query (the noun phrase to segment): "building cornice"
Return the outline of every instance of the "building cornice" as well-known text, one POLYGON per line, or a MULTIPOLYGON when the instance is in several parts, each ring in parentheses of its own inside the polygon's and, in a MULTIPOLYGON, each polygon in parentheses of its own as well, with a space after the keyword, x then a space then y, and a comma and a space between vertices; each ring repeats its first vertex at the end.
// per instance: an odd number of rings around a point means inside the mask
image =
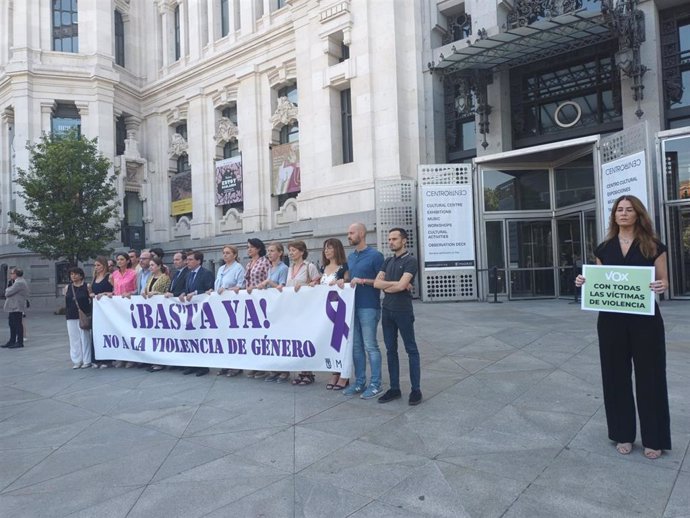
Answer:
POLYGON ((164 77, 147 85, 142 88, 142 96, 145 103, 147 99, 162 95, 167 95, 170 89, 174 89, 179 85, 183 85, 191 80, 196 83, 205 76, 200 75, 201 70, 208 71, 209 76, 217 76, 219 68, 225 65, 232 68, 233 73, 235 69, 248 65, 255 65, 258 57, 266 55, 265 48, 285 49, 282 52, 294 55, 295 49, 294 27, 292 21, 277 27, 271 27, 271 30, 257 37, 251 38, 226 51, 220 51, 216 54, 200 61, 176 74, 164 77))

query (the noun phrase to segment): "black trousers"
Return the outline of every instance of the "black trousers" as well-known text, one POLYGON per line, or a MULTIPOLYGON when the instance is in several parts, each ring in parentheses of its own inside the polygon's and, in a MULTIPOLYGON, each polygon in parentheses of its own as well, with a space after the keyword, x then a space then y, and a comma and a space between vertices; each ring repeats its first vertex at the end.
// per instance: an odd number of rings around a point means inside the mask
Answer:
POLYGON ((609 438, 617 443, 634 442, 636 437, 636 427, 635 402, 639 416, 642 445, 647 448, 671 450, 670 422, 666 375, 666 357, 664 324, 657 305, 654 316, 649 316, 600 312, 597 325, 599 342, 604 398, 609 438), (635 398, 633 398, 632 375, 633 364, 635 375, 635 398))
POLYGON ((14 343, 23 344, 23 324, 22 326, 23 312, 10 312, 8 316, 10 332, 10 336, 9 343, 14 343))

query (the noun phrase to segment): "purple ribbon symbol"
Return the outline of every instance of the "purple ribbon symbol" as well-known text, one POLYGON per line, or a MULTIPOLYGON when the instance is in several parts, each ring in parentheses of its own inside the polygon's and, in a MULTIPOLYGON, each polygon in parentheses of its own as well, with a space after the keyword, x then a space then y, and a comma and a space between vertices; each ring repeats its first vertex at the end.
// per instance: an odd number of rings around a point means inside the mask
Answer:
POLYGON ((349 328, 345 320, 346 316, 346 304, 336 291, 330 291, 327 296, 326 309, 326 313, 328 317, 334 325, 331 340, 331 347, 340 353, 342 339, 348 337, 349 333, 349 328), (332 305, 332 304, 334 301, 336 304, 335 310, 332 305))

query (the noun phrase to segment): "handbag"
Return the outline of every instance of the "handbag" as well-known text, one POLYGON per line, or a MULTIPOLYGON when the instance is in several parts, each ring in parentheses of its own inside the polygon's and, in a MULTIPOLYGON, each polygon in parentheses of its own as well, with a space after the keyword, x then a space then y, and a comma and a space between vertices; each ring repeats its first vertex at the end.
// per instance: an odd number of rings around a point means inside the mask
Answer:
POLYGON ((75 290, 73 284, 71 284, 72 291, 75 303, 77 307, 78 311, 79 321, 79 325, 80 329, 85 330, 90 330, 92 327, 92 316, 83 311, 80 307, 77 299, 75 290))

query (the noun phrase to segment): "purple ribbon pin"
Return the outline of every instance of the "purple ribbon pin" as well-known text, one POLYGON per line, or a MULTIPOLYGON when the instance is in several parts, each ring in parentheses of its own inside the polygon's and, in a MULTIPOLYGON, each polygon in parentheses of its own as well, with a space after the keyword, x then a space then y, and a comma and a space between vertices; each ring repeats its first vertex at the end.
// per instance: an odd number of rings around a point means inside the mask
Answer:
POLYGON ((326 313, 328 317, 334 325, 331 340, 331 347, 340 353, 342 339, 348 337, 349 333, 349 328, 345 320, 346 316, 346 304, 336 291, 330 291, 327 296, 326 313), (336 304, 335 310, 332 305, 332 304, 334 301, 336 304))

